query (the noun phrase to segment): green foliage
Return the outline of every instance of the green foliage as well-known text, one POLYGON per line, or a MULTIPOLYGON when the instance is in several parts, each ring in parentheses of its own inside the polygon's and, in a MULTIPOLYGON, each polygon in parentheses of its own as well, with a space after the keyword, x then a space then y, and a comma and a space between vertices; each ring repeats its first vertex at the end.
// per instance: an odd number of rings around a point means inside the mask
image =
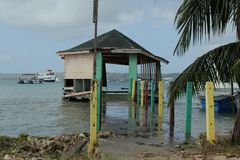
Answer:
POLYGON ((222 35, 225 31, 229 23, 231 22, 233 28, 237 28, 238 35, 240 35, 239 31, 240 25, 240 21, 239 10, 240 2, 237 0, 184 0, 182 4, 178 10, 175 19, 175 24, 178 31, 181 35, 174 52, 178 54, 176 55, 181 55, 185 53, 188 49, 191 42, 191 40, 194 45, 197 42, 201 42, 204 36, 209 39, 213 36, 218 35, 222 35))
MULTIPOLYGON (((182 4, 178 10, 175 19, 175 24, 178 31, 180 35, 180 38, 175 49, 175 54, 179 55, 183 55, 187 51, 189 47, 191 42, 194 44, 202 42, 204 37, 209 39, 213 36, 218 36, 224 34, 226 29, 229 24, 235 29, 239 39, 240 37, 240 0, 184 0, 182 4)), ((169 103, 173 101, 181 96, 186 93, 186 85, 187 81, 193 81, 193 94, 197 93, 203 89, 206 81, 213 81, 216 85, 220 82, 227 82, 234 81, 240 83, 240 42, 236 42, 225 45, 212 50, 195 60, 192 64, 183 71, 180 75, 171 85, 169 90, 170 98, 169 103)))
POLYGON ((182 72, 176 80, 172 82, 170 86, 169 91, 170 96, 169 103, 173 101, 181 96, 186 93, 186 85, 187 81, 189 81, 193 82, 193 94, 197 94, 200 90, 204 89, 205 83, 207 81, 212 81, 216 84, 220 83, 221 82, 230 82, 231 80, 240 83, 239 70, 234 71, 232 69, 236 61, 236 59, 240 59, 240 42, 234 42, 236 43, 232 43, 222 46, 221 46, 208 52, 202 56, 198 58, 188 67, 182 72))

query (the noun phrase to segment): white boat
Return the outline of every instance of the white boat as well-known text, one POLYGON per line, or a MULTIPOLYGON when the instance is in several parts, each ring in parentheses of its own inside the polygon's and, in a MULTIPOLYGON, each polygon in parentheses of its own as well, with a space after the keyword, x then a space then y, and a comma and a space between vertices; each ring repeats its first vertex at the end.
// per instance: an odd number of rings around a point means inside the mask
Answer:
POLYGON ((18 81, 19 84, 38 84, 42 82, 38 77, 38 74, 33 73, 35 74, 26 73, 28 74, 20 74, 18 81))
POLYGON ((55 73, 56 72, 54 72, 51 70, 47 70, 46 72, 38 75, 38 79, 39 79, 45 82, 55 82, 57 77, 55 73))

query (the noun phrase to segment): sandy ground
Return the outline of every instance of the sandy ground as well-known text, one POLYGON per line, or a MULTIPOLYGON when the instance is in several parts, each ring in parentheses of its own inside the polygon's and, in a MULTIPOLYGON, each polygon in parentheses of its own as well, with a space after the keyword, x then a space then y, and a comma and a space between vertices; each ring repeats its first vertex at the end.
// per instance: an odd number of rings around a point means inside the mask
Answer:
POLYGON ((128 139, 126 139, 108 138, 110 139, 100 139, 99 141, 100 145, 100 149, 102 152, 102 157, 103 159, 116 160, 156 160, 160 159, 163 160, 180 160, 185 159, 180 157, 179 157, 178 153, 177 155, 178 149, 174 148, 176 147, 171 145, 158 146, 154 146, 143 144, 139 144, 135 143, 128 139))
POLYGON ((99 139, 100 147, 102 154, 102 159, 105 160, 240 160, 239 152, 240 154, 240 149, 238 148, 232 152, 228 151, 223 148, 219 149, 219 146, 212 146, 211 149, 202 149, 195 146, 187 147, 187 148, 180 145, 167 145, 163 144, 163 145, 140 144, 136 143, 130 139, 108 138, 106 139, 99 139), (226 152, 224 151, 222 150, 226 150, 226 152))

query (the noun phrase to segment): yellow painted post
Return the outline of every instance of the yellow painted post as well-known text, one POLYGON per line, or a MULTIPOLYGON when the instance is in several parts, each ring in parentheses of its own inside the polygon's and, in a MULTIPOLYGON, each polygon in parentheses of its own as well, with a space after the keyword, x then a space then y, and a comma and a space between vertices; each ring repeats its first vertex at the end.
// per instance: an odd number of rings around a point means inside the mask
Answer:
POLYGON ((91 96, 90 109, 90 142, 88 148, 90 153, 91 152, 94 150, 94 147, 97 143, 97 119, 98 121, 97 116, 97 93, 98 83, 95 79, 95 81, 93 81, 91 96))
POLYGON ((162 136, 162 118, 160 117, 158 117, 158 136, 161 140, 162 136))
POLYGON ((215 143, 215 131, 214 114, 214 87, 213 82, 206 82, 205 88, 206 92, 206 123, 207 139, 211 144, 215 143))
POLYGON ((158 106, 158 116, 159 118, 163 118, 163 81, 159 81, 158 88, 159 89, 158 102, 159 103, 158 106))
POLYGON ((145 82, 143 81, 141 81, 141 106, 145 105, 144 104, 144 86, 145 82))
POLYGON ((135 101, 136 89, 136 80, 132 80, 132 101, 134 102, 135 101))

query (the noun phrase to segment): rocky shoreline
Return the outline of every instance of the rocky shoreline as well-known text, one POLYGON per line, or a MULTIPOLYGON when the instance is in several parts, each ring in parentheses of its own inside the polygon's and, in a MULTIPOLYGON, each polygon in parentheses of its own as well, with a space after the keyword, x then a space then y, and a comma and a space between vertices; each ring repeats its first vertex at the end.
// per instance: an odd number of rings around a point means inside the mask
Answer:
POLYGON ((57 159, 68 159, 73 157, 79 153, 80 151, 81 150, 78 150, 83 148, 82 153, 78 155, 80 157, 84 159, 85 159, 86 153, 86 145, 88 141, 88 135, 86 134, 77 134, 63 135, 48 137, 38 137, 27 135, 22 134, 16 138, 12 138, 4 136, 0 136, 0 159, 7 160, 28 160, 57 159))
POLYGON ((7 160, 56 160, 60 159, 67 160, 78 160, 101 159, 107 160, 124 159, 124 158, 136 160, 141 159, 139 160, 175 159, 184 160, 182 159, 195 160, 240 160, 240 146, 230 145, 229 136, 218 136, 216 144, 212 145, 207 142, 205 135, 200 135, 199 139, 172 146, 171 147, 162 145, 158 146, 134 143, 129 141, 127 136, 119 138, 119 136, 115 135, 108 131, 98 133, 100 147, 96 149, 93 156, 89 156, 87 149, 89 139, 89 135, 85 133, 77 134, 69 134, 47 137, 38 137, 22 134, 15 138, 4 136, 0 136, 0 159, 7 160))

